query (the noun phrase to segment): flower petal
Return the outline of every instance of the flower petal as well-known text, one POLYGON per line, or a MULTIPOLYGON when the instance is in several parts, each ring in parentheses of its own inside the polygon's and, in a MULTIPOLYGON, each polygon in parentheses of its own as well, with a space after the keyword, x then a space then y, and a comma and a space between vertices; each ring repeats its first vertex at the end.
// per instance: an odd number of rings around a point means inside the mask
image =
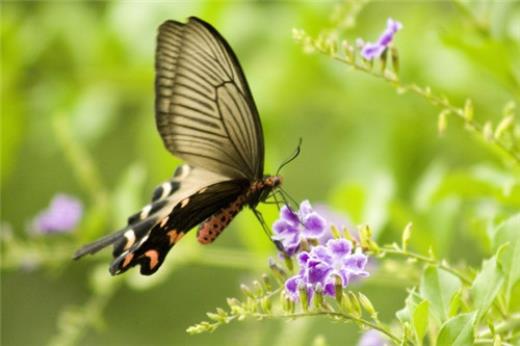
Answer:
POLYGON ((309 260, 310 258, 310 256, 308 252, 304 251, 299 254, 298 259, 300 266, 305 266, 309 260))
POLYGON ((280 213, 280 219, 290 223, 296 225, 299 223, 298 215, 286 205, 285 205, 281 208, 280 213))
POLYGON ((293 300, 297 300, 298 298, 298 286, 301 280, 302 279, 298 276, 300 275, 295 275, 287 280, 285 283, 285 289, 288 294, 289 297, 293 300))
POLYGON ((342 239, 332 239, 327 242, 327 248, 329 248, 331 252, 336 258, 340 258, 351 254, 352 249, 352 245, 351 242, 345 239, 341 238, 342 239))
POLYGON ((367 264, 368 258, 367 256, 363 254, 358 250, 355 254, 348 256, 344 261, 344 265, 352 272, 364 272, 366 264, 367 264))
POLYGON ((310 238, 317 238, 321 236, 324 231, 327 224, 326 220, 316 212, 311 212, 305 217, 303 221, 305 229, 305 237, 310 238))
POLYGON ((361 55, 366 59, 368 60, 372 60, 376 58, 379 58, 386 48, 386 47, 377 43, 367 43, 363 48, 361 51, 361 55))
POLYGON ((329 282, 325 284, 324 289, 324 294, 327 295, 335 297, 335 282, 329 282))
POLYGON ((387 26, 384 32, 381 34, 376 43, 372 43, 368 42, 364 44, 362 48, 361 53, 364 58, 368 60, 372 60, 380 57, 383 53, 389 46, 394 39, 397 32, 402 29, 403 25, 399 22, 392 19, 393 18, 388 18, 387 22, 387 26))
POLYGON ((333 264, 333 257, 328 248, 322 245, 314 246, 311 250, 311 257, 325 262, 329 264, 333 264))
POLYGON ((320 283, 324 284, 326 279, 328 275, 331 270, 330 266, 329 266, 325 263, 318 261, 309 260, 308 265, 308 276, 307 278, 309 283, 313 284, 320 283))
POLYGON ((312 206, 308 200, 301 201, 299 211, 300 217, 304 217, 308 214, 312 212, 313 212, 312 206))

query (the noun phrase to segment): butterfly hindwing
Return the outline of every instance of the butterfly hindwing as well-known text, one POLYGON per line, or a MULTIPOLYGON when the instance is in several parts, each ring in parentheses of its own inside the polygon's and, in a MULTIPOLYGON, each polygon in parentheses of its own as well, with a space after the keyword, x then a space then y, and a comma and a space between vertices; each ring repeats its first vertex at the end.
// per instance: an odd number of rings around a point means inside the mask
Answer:
POLYGON ((208 185, 228 180, 226 177, 201 169, 191 167, 187 165, 181 165, 176 170, 172 179, 160 185, 154 190, 151 203, 142 208, 141 210, 128 218, 128 223, 126 227, 116 232, 84 246, 76 252, 73 258, 78 259, 87 254, 93 254, 110 245, 114 244, 114 256, 116 257, 135 243, 145 237, 158 222, 163 219, 176 204, 208 185))
POLYGON ((147 234, 134 237, 132 245, 119 253, 114 253, 115 258, 110 268, 111 274, 119 274, 134 266, 139 265, 141 274, 151 275, 160 267, 170 249, 191 229, 216 213, 220 213, 240 197, 246 193, 249 184, 248 180, 232 180, 218 183, 204 188, 177 203, 169 212, 155 224, 147 234))

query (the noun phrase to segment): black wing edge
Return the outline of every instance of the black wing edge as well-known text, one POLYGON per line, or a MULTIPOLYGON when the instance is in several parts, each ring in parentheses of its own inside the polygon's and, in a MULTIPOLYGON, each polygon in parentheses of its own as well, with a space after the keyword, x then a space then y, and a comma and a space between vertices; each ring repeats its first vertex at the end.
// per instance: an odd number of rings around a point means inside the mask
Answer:
POLYGON ((127 228, 121 230, 114 233, 110 234, 84 246, 75 252, 72 259, 77 260, 84 256, 88 254, 94 254, 106 247, 114 243, 120 239, 123 235, 127 228))

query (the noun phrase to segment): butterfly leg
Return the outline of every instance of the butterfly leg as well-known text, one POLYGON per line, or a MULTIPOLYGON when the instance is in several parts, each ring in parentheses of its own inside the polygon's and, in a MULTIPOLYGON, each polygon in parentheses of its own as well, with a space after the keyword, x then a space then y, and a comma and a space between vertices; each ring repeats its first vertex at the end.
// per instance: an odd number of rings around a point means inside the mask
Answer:
POLYGON ((261 212, 254 208, 251 209, 262 226, 265 234, 267 235, 270 240, 272 233, 266 223, 261 212))

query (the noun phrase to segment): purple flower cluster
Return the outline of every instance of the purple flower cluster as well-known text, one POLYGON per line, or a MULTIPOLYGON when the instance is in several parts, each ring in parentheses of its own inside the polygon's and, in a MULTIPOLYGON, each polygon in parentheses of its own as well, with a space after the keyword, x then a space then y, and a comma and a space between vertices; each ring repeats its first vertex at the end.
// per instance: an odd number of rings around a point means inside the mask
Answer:
POLYGON ((80 201, 73 197, 63 194, 57 194, 52 200, 49 207, 36 216, 33 222, 33 229, 39 233, 61 233, 73 230, 81 218, 83 213, 83 209, 80 201))
POLYGON ((283 206, 280 212, 280 218, 273 225, 273 229, 275 234, 272 238, 286 255, 292 256, 298 252, 302 243, 306 240, 311 239, 318 239, 323 236, 327 225, 326 220, 312 209, 312 207, 307 199, 301 203, 298 212, 292 210, 287 206, 283 206))
POLYGON ((389 46, 394 39, 397 32, 403 28, 401 23, 392 19, 388 17, 386 30, 382 33, 377 42, 373 43, 369 42, 365 43, 362 43, 361 53, 364 58, 368 60, 372 60, 380 57, 383 53, 389 46))
POLYGON ((324 295, 335 296, 337 283, 345 287, 354 279, 368 276, 369 274, 365 269, 368 260, 367 256, 361 253, 360 249, 354 251, 351 242, 345 239, 329 239, 325 245, 320 245, 313 247, 309 252, 305 251, 298 254, 298 260, 300 267, 299 273, 286 281, 285 286, 287 292, 294 301, 299 297, 299 291, 303 286, 307 291, 308 299, 312 298, 313 293, 318 287, 322 287, 324 295))
POLYGON ((280 212, 280 219, 275 222, 273 226, 275 234, 273 238, 279 244, 286 256, 297 255, 299 270, 298 274, 288 279, 285 283, 285 288, 288 295, 292 300, 297 300, 300 296, 300 291, 305 290, 309 302, 318 288, 324 295, 335 296, 337 286, 346 287, 352 280, 370 275, 365 269, 368 260, 367 256, 362 253, 360 248, 355 250, 351 242, 343 238, 333 239, 327 221, 313 209, 307 200, 302 202, 298 211, 293 211, 285 205, 280 212), (308 240, 314 240, 307 243, 307 247, 301 248, 302 244, 308 240))

